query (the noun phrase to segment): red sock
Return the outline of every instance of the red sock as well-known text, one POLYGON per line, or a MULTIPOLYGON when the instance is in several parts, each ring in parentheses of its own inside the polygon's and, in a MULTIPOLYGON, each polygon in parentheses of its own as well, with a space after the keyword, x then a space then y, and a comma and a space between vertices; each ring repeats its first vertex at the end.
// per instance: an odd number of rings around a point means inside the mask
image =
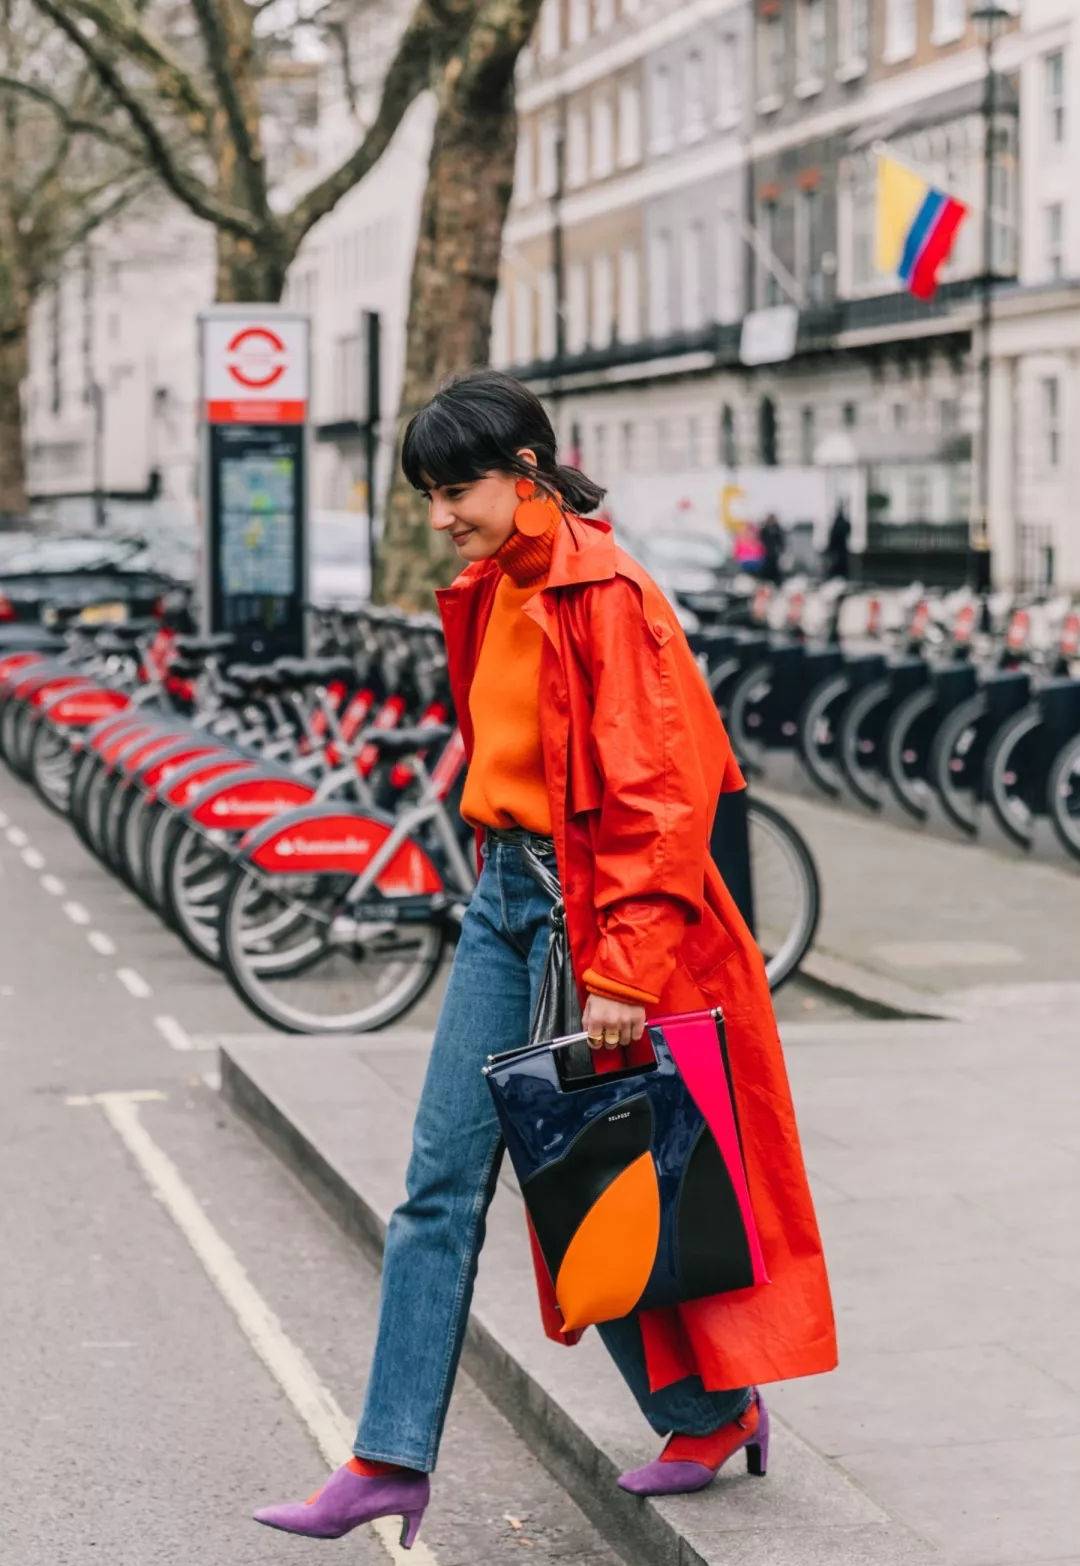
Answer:
POLYGON ((716 1472, 737 1448, 756 1432, 760 1417, 758 1401, 756 1397, 743 1413, 715 1431, 703 1436, 676 1434, 672 1436, 661 1455, 661 1462, 690 1461, 700 1463, 716 1472))
POLYGON ((362 1477, 383 1477, 397 1473, 413 1472, 415 1471, 399 1465, 366 1459, 355 1456, 348 1461, 346 1466, 353 1472, 362 1477))

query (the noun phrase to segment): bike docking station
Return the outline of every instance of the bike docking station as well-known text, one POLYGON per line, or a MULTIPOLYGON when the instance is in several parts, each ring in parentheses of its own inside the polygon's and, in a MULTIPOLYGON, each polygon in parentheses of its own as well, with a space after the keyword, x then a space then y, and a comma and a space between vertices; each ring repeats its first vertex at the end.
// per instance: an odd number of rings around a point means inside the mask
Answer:
POLYGON ((218 305, 198 315, 200 382, 201 632, 205 634, 229 633, 240 656, 259 662, 307 653, 310 318, 277 305, 218 305))

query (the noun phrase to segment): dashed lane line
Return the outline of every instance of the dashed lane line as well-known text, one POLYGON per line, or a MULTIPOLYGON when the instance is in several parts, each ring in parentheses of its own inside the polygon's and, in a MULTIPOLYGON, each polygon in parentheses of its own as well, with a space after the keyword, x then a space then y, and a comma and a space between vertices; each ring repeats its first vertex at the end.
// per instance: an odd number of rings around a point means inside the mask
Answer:
POLYGON ((0 830, 6 829, 9 824, 9 818, 4 811, 0 811, 0 830))
POLYGON ((192 1051, 200 1047, 190 1036, 178 1020, 170 1015, 163 1014, 154 1017, 154 1024, 168 1045, 174 1050, 185 1052, 192 1051))
POLYGON ((9 843, 18 848, 21 848, 28 843, 28 837, 26 833, 16 826, 9 826, 6 831, 5 835, 9 843))
POLYGON ((121 967, 116 970, 116 976, 133 997, 140 999, 148 998, 152 993, 152 986, 135 970, 128 967, 121 967))
POLYGON ((91 921, 91 916, 83 905, 75 901, 68 901, 63 904, 63 910, 69 919, 77 925, 82 926, 88 925, 91 921))
POLYGON ((116 955, 117 948, 114 942, 107 935, 97 930, 90 930, 87 934, 88 943, 100 956, 109 957, 116 955))
POLYGON ((66 890, 65 883, 58 877, 50 872, 41 876, 40 880, 42 888, 52 896, 62 896, 66 890))
MULTIPOLYGON (((140 1118, 139 1104, 162 1100, 166 1095, 154 1091, 101 1093, 86 1097, 68 1098, 67 1104, 98 1106, 138 1166, 156 1199, 167 1211, 237 1321, 250 1346, 279 1385, 331 1469, 346 1461, 350 1455, 353 1426, 298 1345, 287 1335, 278 1318, 250 1280, 239 1259, 211 1223, 201 1205, 163 1149, 151 1138, 140 1118)), ((439 1566, 435 1555, 421 1539, 407 1553, 399 1545, 400 1526, 397 1519, 377 1519, 371 1526, 394 1566, 439 1566)))
POLYGON ((39 871, 44 867, 45 861, 44 855, 31 845, 23 848, 21 856, 24 863, 33 870, 39 871))

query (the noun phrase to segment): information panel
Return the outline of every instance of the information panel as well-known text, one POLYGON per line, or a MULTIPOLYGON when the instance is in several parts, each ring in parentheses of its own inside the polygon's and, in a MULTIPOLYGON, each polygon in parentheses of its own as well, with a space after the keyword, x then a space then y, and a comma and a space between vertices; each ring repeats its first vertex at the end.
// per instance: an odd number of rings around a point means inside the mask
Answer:
POLYGON ((302 427, 228 424, 210 427, 211 496, 210 569, 213 629, 234 634, 245 651, 258 658, 298 650, 303 641, 302 499, 304 487, 304 451, 302 427))

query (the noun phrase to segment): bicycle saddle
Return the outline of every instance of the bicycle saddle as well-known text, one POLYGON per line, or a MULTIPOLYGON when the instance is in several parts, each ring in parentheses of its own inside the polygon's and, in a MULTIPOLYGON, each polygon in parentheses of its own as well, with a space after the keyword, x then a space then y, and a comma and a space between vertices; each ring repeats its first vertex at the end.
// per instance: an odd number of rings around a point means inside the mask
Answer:
POLYGON ((233 635, 226 633, 217 633, 212 635, 181 635, 176 638, 175 647, 180 654, 196 657, 205 657, 214 653, 226 651, 234 645, 233 635))
POLYGON ((375 730, 363 736, 365 743, 370 743, 388 759, 424 751, 436 745, 441 745, 454 732, 451 725, 435 725, 384 731, 375 730))

